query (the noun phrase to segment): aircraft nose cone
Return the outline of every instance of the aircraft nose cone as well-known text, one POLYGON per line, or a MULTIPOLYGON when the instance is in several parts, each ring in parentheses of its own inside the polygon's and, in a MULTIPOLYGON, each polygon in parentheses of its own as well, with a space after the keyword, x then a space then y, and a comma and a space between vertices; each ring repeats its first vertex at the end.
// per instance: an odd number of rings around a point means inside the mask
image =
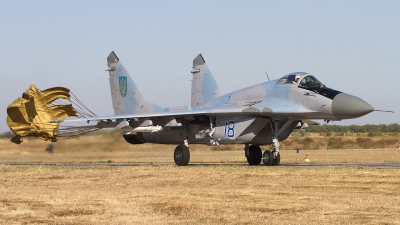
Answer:
POLYGON ((334 97, 334 98, 332 102, 332 111, 335 117, 339 119, 347 119, 360 117, 365 115, 373 111, 373 107, 363 100, 357 97, 348 94, 342 93, 341 93, 334 97))

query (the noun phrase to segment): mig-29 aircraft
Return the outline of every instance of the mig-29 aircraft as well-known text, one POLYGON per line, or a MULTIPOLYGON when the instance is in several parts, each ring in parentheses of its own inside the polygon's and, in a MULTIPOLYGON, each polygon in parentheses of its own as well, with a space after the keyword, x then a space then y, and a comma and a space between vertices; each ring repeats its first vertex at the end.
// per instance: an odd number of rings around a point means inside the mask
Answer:
MULTIPOLYGON (((360 98, 329 88, 322 83, 313 75, 303 72, 295 72, 284 76, 279 79, 255 85, 223 95, 218 86, 201 54, 193 60, 191 98, 191 106, 164 108, 148 101, 136 85, 114 52, 111 52, 107 59, 112 100, 115 116, 90 117, 85 119, 88 123, 97 122, 95 126, 99 128, 114 127, 121 127, 123 137, 130 144, 154 143, 165 144, 177 144, 174 154, 174 162, 179 166, 186 166, 190 159, 189 144, 204 144, 213 146, 223 144, 244 144, 245 155, 250 165, 258 165, 262 162, 266 165, 278 165, 280 161, 279 142, 285 140, 295 128, 306 127, 309 120, 316 119, 322 119, 326 121, 348 119, 360 117, 374 111, 374 108, 360 98), (263 153, 260 146, 273 144, 273 151, 267 150, 263 153)), ((73 121, 68 119, 64 121, 51 121, 57 123, 73 121)))

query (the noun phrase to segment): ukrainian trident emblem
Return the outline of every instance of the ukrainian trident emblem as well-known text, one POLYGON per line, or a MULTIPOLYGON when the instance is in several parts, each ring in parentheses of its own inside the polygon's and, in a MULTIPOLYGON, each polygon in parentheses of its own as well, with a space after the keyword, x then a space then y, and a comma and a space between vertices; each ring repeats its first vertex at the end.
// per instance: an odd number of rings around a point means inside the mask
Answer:
POLYGON ((127 95, 127 77, 125 76, 119 76, 119 87, 121 96, 124 97, 127 95))

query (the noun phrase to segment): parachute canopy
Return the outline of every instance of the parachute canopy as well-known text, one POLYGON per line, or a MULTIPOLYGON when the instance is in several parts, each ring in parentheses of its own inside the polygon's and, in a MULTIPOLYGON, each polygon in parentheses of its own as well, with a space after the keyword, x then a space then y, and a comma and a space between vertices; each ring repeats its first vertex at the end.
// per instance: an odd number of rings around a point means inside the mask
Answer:
MULTIPOLYGON (((40 91, 33 83, 23 94, 7 107, 7 123, 11 130, 16 136, 11 139, 13 142, 18 144, 22 142, 21 137, 32 136, 44 140, 49 140, 53 142, 57 142, 57 137, 59 133, 59 123, 49 123, 53 120, 63 120, 68 117, 80 117, 85 113, 80 110, 76 110, 73 106, 71 100, 70 90, 64 87, 55 87, 40 91)), ((86 114, 86 116, 91 116, 90 114, 86 114)))

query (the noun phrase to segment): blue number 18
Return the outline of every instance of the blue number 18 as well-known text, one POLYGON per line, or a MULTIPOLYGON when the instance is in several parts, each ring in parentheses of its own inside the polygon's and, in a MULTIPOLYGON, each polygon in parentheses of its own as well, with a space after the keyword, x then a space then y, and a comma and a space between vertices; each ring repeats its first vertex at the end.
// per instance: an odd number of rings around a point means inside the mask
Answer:
POLYGON ((230 138, 234 137, 234 133, 235 123, 234 121, 226 121, 225 132, 225 138, 226 136, 230 138))

